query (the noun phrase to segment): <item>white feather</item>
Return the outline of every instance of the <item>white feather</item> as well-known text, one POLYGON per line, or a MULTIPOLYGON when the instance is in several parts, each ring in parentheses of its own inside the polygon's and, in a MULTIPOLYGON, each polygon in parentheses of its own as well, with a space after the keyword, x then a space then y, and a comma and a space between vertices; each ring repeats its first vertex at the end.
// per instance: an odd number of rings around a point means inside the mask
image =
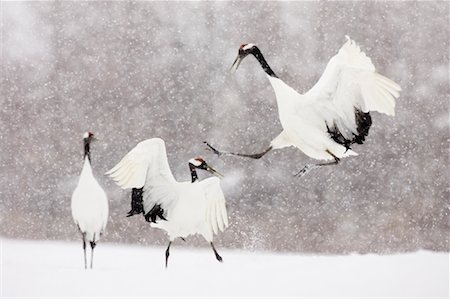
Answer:
POLYGON ((96 242, 100 239, 100 235, 105 231, 108 217, 108 203, 106 194, 93 175, 90 163, 86 156, 77 187, 74 191, 71 200, 71 207, 73 219, 82 233, 86 233, 86 240, 89 241, 96 242))
POLYGON ((144 212, 148 213, 155 205, 160 205, 165 212, 166 220, 159 220, 155 223, 151 223, 152 227, 163 229, 168 233, 171 241, 178 237, 184 238, 192 234, 201 234, 209 242, 213 240, 213 235, 224 229, 228 224, 225 201, 218 178, 209 178, 199 182, 177 182, 172 175, 167 159, 164 141, 158 137, 141 142, 127 154, 119 163, 106 173, 123 189, 136 188, 143 188, 143 196, 144 212))
POLYGON ((283 132, 272 141, 272 148, 278 148, 289 146, 296 146, 311 158, 329 160, 334 158, 328 152, 339 158, 357 154, 333 140, 328 132, 327 126, 336 125, 343 136, 347 139, 351 140, 354 134, 358 134, 355 116, 355 108, 362 110, 363 112, 376 111, 390 115, 395 115, 395 99, 399 97, 400 86, 391 80, 375 72, 375 68, 371 60, 348 36, 347 41, 335 56, 331 58, 324 72, 316 84, 306 93, 302 95, 279 79, 272 76, 268 76, 276 95, 283 132))
POLYGON ((219 230, 222 231, 228 226, 228 219, 224 195, 220 186, 220 179, 213 177, 204 180, 199 183, 204 191, 206 201, 208 208, 207 219, 206 217, 208 223, 211 227, 214 233, 217 234, 219 230))

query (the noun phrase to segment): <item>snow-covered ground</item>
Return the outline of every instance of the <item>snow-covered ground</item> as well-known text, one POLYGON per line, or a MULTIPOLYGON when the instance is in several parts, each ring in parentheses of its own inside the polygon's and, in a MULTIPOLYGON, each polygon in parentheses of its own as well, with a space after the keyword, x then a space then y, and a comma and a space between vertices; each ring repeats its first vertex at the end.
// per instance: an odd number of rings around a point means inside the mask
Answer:
POLYGON ((182 243, 177 242, 172 246, 168 270, 164 268, 164 247, 127 246, 101 243, 97 246, 93 270, 83 270, 81 244, 43 241, 20 241, 5 239, 1 240, 1 277, 2 297, 164 297, 336 297, 412 297, 429 298, 436 297, 449 298, 449 253, 422 252, 382 256, 374 255, 325 256, 292 254, 282 254, 218 249, 224 259, 224 264, 217 263, 211 249, 184 249, 182 243))

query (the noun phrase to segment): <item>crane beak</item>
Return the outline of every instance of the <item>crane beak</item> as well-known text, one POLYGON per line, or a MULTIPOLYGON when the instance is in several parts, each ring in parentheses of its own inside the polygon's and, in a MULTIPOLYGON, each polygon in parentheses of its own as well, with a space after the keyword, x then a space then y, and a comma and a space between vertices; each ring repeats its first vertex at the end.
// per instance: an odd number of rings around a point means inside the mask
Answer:
POLYGON ((210 166, 208 165, 206 169, 207 171, 216 176, 220 178, 221 179, 225 178, 224 177, 221 173, 218 172, 210 166))
POLYGON ((240 64, 245 56, 243 56, 239 54, 238 55, 230 68, 230 70, 229 71, 233 73, 236 72, 240 64))

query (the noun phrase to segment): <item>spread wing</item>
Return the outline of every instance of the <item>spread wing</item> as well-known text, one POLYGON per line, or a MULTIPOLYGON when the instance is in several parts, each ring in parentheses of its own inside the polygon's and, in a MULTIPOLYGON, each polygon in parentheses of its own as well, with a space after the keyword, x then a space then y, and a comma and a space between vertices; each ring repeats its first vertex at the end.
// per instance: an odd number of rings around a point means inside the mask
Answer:
POLYGON ((220 231, 224 231, 225 228, 229 225, 224 195, 220 186, 220 181, 217 177, 212 177, 199 182, 200 183, 205 193, 206 203, 206 221, 210 227, 213 233, 216 234, 220 231))
POLYGON ((176 182, 171 172, 167 158, 165 144, 163 140, 159 138, 152 138, 139 143, 129 153, 125 155, 119 163, 106 173, 108 175, 123 189, 134 188, 141 188, 145 185, 150 185, 154 186, 171 184, 176 182))
POLYGON ((171 172, 167 158, 165 144, 163 140, 159 138, 153 138, 141 142, 127 154, 125 155, 119 163, 106 173, 123 189, 135 188, 139 189, 143 188, 143 193, 137 194, 137 204, 143 200, 143 206, 146 213, 155 214, 162 213, 159 208, 165 209, 177 199, 177 194, 172 187, 176 182, 171 172))
POLYGON ((395 112, 395 99, 399 97, 400 86, 393 81, 375 72, 375 68, 371 61, 350 38, 346 37, 347 41, 335 56, 331 58, 324 72, 318 82, 304 95, 312 100, 309 105, 318 105, 315 107, 320 107, 332 109, 334 113, 324 113, 324 118, 328 125, 335 125, 346 139, 350 139, 355 135, 359 134, 358 129, 358 117, 370 111, 376 111, 394 116, 395 112))

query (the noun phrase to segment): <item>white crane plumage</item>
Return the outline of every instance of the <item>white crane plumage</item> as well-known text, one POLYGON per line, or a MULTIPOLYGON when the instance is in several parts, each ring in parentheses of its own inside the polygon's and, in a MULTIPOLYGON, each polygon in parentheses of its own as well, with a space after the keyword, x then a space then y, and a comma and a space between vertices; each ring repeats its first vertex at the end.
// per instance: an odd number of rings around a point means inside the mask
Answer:
POLYGON ((350 147, 354 143, 363 144, 372 123, 369 111, 376 111, 393 116, 395 112, 395 99, 399 97, 400 86, 391 80, 375 72, 375 68, 371 61, 348 36, 347 41, 335 56, 331 58, 324 72, 318 82, 306 94, 300 94, 277 77, 267 63, 259 49, 253 44, 243 44, 239 49, 238 56, 231 67, 237 69, 242 60, 251 53, 259 62, 268 77, 276 96, 280 120, 283 130, 271 143, 269 147, 261 153, 255 154, 243 154, 219 151, 206 142, 205 143, 216 155, 234 155, 259 159, 271 150, 291 146, 295 146, 312 158, 320 160, 332 160, 334 161, 311 165, 307 165, 296 174, 300 176, 312 169, 321 166, 337 164, 342 157, 357 155, 350 147))
POLYGON ((85 268, 87 268, 86 245, 86 241, 89 241, 91 246, 91 260, 90 267, 93 268, 93 254, 96 244, 105 230, 108 218, 108 203, 106 194, 95 178, 93 174, 91 166, 90 143, 95 139, 93 133, 87 132, 83 135, 84 147, 84 164, 80 175, 78 184, 73 193, 71 200, 71 208, 73 218, 82 236, 84 255, 84 262, 85 268))
POLYGON ((189 160, 189 166, 191 173, 191 182, 177 182, 174 178, 169 167, 164 141, 159 138, 153 138, 141 142, 127 154, 123 158, 116 166, 106 173, 123 189, 132 189, 131 211, 127 215, 143 214, 147 222, 151 222, 151 226, 164 230, 168 233, 170 241, 166 251, 166 268, 168 261, 170 245, 178 237, 183 239, 192 234, 201 234, 211 246, 217 259, 223 261, 213 245, 213 235, 225 229, 228 225, 228 220, 224 196, 218 178, 212 177, 198 182, 197 169, 202 169, 220 177, 221 175, 211 167, 201 158, 197 158, 189 160))

